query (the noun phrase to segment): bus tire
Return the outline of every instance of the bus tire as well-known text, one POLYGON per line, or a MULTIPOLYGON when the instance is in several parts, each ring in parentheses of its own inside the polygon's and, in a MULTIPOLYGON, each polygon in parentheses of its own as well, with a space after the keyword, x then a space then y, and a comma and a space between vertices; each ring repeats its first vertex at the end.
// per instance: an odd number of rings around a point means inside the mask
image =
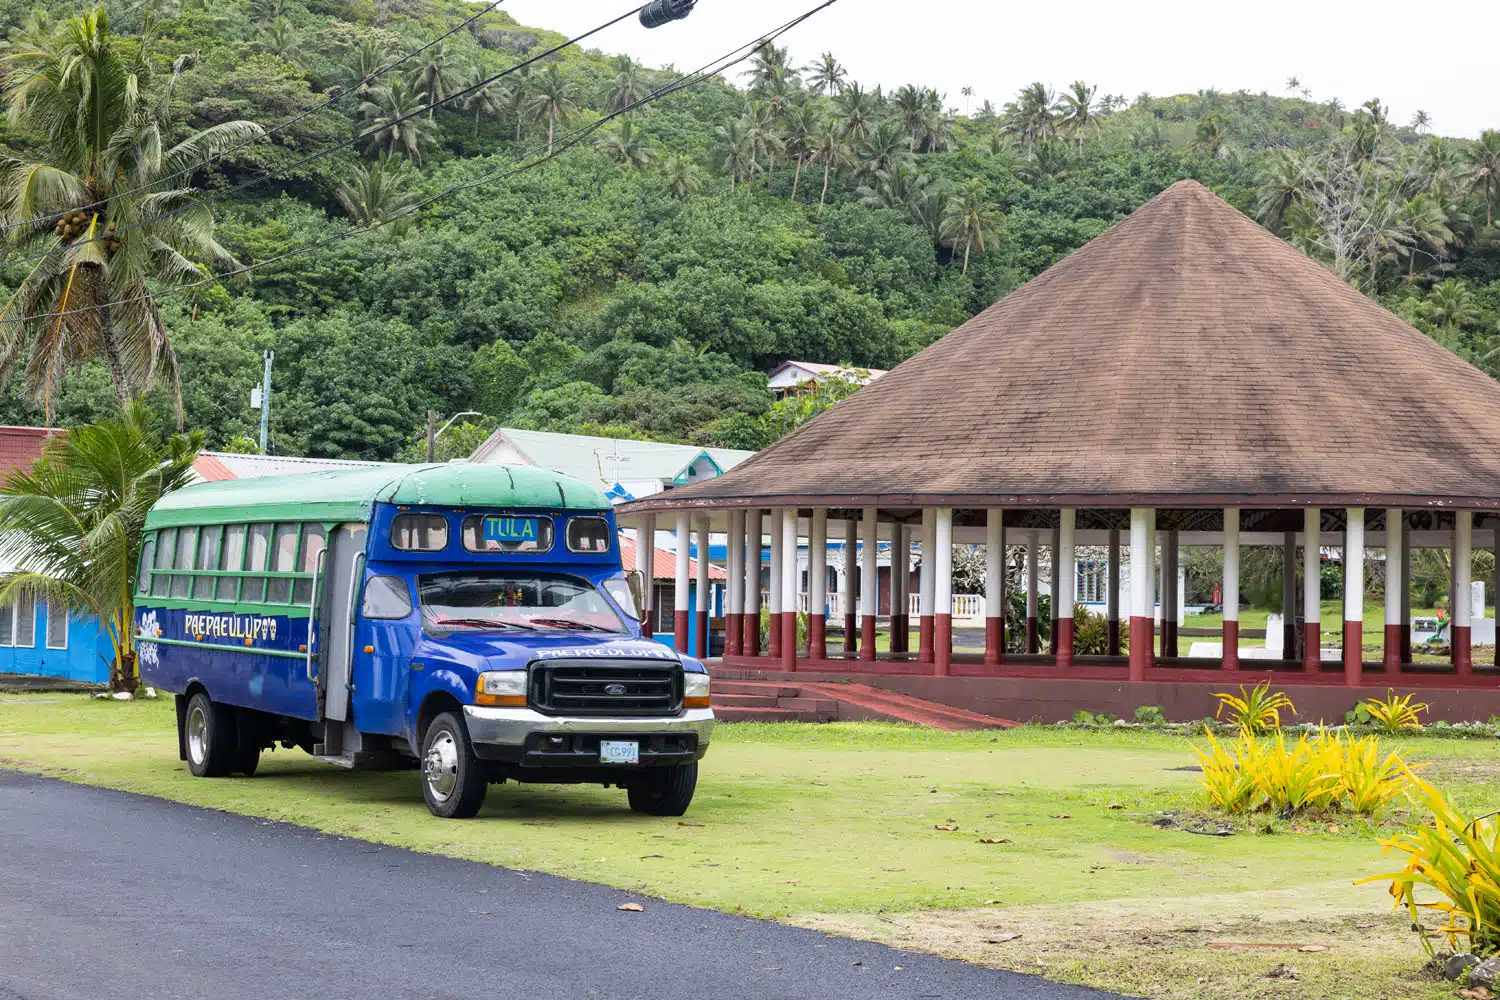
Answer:
POLYGON ((229 706, 214 702, 200 690, 189 700, 184 719, 187 759, 191 773, 198 777, 223 777, 229 773, 237 743, 237 728, 234 710, 229 706))
POLYGON ((694 795, 699 765, 694 761, 686 764, 646 769, 627 785, 627 795, 631 811, 656 816, 680 816, 685 813, 694 795))
POLYGON ((262 748, 262 728, 256 714, 247 709, 239 709, 236 713, 236 741, 232 760, 230 764, 230 772, 253 776, 257 770, 262 748))
POLYGON ((475 757, 462 719, 454 712, 442 712, 434 718, 423 735, 421 763, 423 796, 430 811, 439 818, 472 818, 483 804, 488 785, 488 776, 481 762, 475 757))

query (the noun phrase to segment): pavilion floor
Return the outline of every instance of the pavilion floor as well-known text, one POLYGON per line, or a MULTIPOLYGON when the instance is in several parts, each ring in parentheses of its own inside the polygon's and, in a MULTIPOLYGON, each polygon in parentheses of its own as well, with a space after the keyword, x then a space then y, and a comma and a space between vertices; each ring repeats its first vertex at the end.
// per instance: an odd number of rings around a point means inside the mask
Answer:
POLYGON ((1306 673, 1300 661, 1242 661, 1239 671, 1225 671, 1203 658, 1159 658, 1141 682, 1128 682, 1126 657, 1077 656, 1072 667, 1057 667, 1050 655, 1008 654, 1001 665, 985 665, 982 654, 955 651, 948 676, 935 676, 932 663, 918 663, 916 654, 880 653, 874 662, 840 654, 813 661, 800 649, 795 673, 767 657, 726 656, 707 661, 712 675, 721 678, 819 682, 856 681, 947 705, 1010 719, 1051 721, 1069 720, 1076 709, 1107 713, 1129 719, 1139 705, 1160 705, 1169 721, 1185 721, 1213 715, 1219 706, 1213 693, 1266 682, 1289 693, 1299 710, 1298 720, 1342 723, 1345 712, 1366 697, 1385 697, 1388 689, 1415 693, 1432 707, 1427 721, 1485 720, 1500 714, 1500 668, 1477 664, 1472 675, 1459 677, 1445 664, 1406 664, 1398 675, 1384 673, 1379 662, 1365 664, 1360 686, 1347 686, 1341 662, 1327 661, 1319 673, 1306 673))

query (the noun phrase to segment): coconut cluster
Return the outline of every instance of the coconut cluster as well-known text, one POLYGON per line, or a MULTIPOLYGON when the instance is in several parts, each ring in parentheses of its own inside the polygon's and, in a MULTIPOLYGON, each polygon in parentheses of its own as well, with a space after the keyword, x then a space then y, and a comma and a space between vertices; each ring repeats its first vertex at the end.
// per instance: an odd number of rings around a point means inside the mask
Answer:
MULTIPOLYGON (((88 229, 91 221, 91 214, 83 211, 74 211, 62 214, 55 223, 54 232, 63 242, 70 242, 78 239, 84 235, 88 229)), ((121 242, 120 237, 115 234, 116 224, 112 220, 107 226, 104 241, 108 251, 112 254, 119 250, 121 242)))

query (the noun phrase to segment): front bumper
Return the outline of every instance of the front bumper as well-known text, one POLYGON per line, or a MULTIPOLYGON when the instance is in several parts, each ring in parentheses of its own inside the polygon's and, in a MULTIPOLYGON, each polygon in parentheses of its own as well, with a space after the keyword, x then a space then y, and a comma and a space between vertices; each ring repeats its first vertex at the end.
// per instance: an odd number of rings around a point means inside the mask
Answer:
POLYGON ((575 766, 598 763, 598 739, 635 737, 642 742, 642 763, 674 763, 701 757, 706 753, 715 723, 712 709, 690 709, 675 717, 636 718, 548 716, 530 709, 464 706, 465 719, 474 752, 479 758, 536 766, 575 766))

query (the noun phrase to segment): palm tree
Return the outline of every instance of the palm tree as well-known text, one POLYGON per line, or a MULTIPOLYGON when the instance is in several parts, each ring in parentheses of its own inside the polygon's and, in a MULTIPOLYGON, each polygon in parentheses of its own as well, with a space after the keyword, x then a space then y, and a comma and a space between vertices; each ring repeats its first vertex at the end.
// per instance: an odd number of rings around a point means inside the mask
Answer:
POLYGON ((736 181, 750 177, 758 167, 755 157, 755 140, 750 124, 744 119, 732 119, 715 131, 718 141, 716 153, 720 167, 729 175, 731 182, 731 195, 735 192, 736 181))
POLYGON ((1016 100, 1006 105, 1003 118, 1002 131, 1016 136, 1025 147, 1055 135, 1058 110, 1055 95, 1043 83, 1035 82, 1019 92, 1016 100))
POLYGON ((349 78, 354 84, 354 94, 361 98, 367 98, 375 87, 376 74, 389 62, 389 54, 375 38, 364 38, 353 51, 350 61, 345 67, 349 78))
POLYGON ((1068 91, 1062 95, 1060 104, 1062 113, 1058 125, 1059 129, 1076 139, 1080 153, 1083 147, 1085 133, 1090 130, 1097 132, 1099 127, 1099 118, 1093 106, 1093 99, 1098 87, 1089 86, 1080 81, 1074 81, 1068 91))
POLYGON ((1427 301, 1423 305, 1423 311, 1449 333, 1478 323, 1481 317, 1475 297, 1464 282, 1454 279, 1448 279, 1434 286, 1427 301))
POLYGON ((622 55, 615 58, 614 65, 617 71, 615 76, 606 89, 603 95, 604 104, 609 111, 618 111, 637 102, 650 91, 643 68, 628 56, 622 55))
POLYGON ((12 603, 18 596, 48 603, 49 613, 94 618, 100 623, 112 646, 111 681, 115 690, 132 690, 137 686, 134 597, 146 514, 160 498, 192 481, 192 463, 203 442, 201 432, 164 436, 139 401, 131 401, 118 417, 76 429, 52 440, 42 458, 28 471, 11 471, 0 488, 0 560, 18 568, 0 587, 0 603, 12 603))
POLYGON ((752 58, 750 67, 742 75, 752 80, 752 89, 758 89, 779 76, 795 76, 788 66, 788 51, 786 47, 777 48, 769 42, 761 44, 752 58))
POLYGON ((965 97, 965 115, 967 118, 969 114, 970 100, 974 92, 974 87, 967 85, 960 87, 960 94, 965 97))
POLYGON ((993 239, 1000 209, 989 200, 983 182, 973 177, 950 199, 941 227, 941 235, 953 248, 962 243, 965 249, 962 273, 966 276, 971 250, 976 246, 982 253, 986 237, 993 239))
POLYGON ((1486 210, 1486 225, 1493 225, 1493 202, 1500 193, 1500 131, 1490 129, 1482 132, 1479 140, 1466 150, 1468 165, 1467 182, 1469 191, 1480 190, 1484 199, 1486 210))
POLYGON ((907 138, 899 122, 887 120, 879 123, 866 139, 857 146, 856 155, 857 173, 863 177, 869 177, 880 171, 887 170, 895 163, 908 160, 911 156, 908 147, 907 138))
POLYGON ((258 34, 258 38, 265 51, 274 56, 294 62, 300 50, 300 40, 294 27, 287 19, 277 16, 272 20, 263 24, 258 34))
POLYGON ((1416 259, 1421 253, 1434 263, 1444 256, 1447 246, 1454 241, 1455 235, 1449 225, 1448 214, 1443 205, 1432 194, 1422 193, 1405 202, 1398 213, 1397 224, 1405 233, 1408 239, 1397 247, 1399 255, 1408 258, 1408 277, 1414 277, 1416 259))
POLYGON ((573 80, 564 74, 557 62, 552 62, 532 80, 530 104, 537 117, 546 119, 548 126, 548 140, 546 150, 548 157, 552 152, 555 128, 558 122, 565 122, 576 106, 577 87, 573 80))
POLYGON ((679 200, 685 200, 697 194, 702 185, 701 173, 696 164, 682 156, 673 156, 666 161, 663 177, 671 194, 679 200))
POLYGON ((413 74, 414 81, 425 94, 427 103, 431 105, 428 109, 429 120, 434 116, 436 103, 444 100, 462 88, 462 68, 456 56, 442 43, 438 43, 425 51, 413 74))
POLYGON ((1061 178, 1066 176, 1070 169, 1070 150, 1065 142, 1054 137, 1048 137, 1037 140, 1027 149, 1026 158, 1017 168, 1017 175, 1029 184, 1034 185, 1049 177, 1061 178))
POLYGON ((529 114, 532 95, 532 67, 528 65, 517 70, 510 76, 506 78, 510 83, 506 93, 507 111, 515 117, 515 139, 519 142, 522 136, 522 128, 529 114))
POLYGON ((1228 131, 1224 119, 1215 112, 1198 121, 1195 131, 1195 146, 1205 151, 1213 158, 1218 159, 1224 154, 1228 140, 1228 131))
POLYGON ((1273 232, 1279 231, 1287 212, 1301 195, 1305 181, 1303 164, 1296 154, 1289 150, 1274 150, 1263 159, 1256 174, 1257 198, 1257 215, 1265 226, 1273 232))
MULTIPOLYGON (((763 156, 768 160, 767 187, 769 189, 774 177, 775 156, 786 148, 780 136, 773 106, 769 102, 751 101, 747 109, 745 119, 750 129, 754 146, 754 158, 758 163, 763 156)), ((779 81, 771 81, 774 86, 779 81)))
POLYGON ((839 63, 831 52, 824 52, 817 62, 808 64, 803 71, 807 76, 809 88, 815 93, 836 96, 842 93, 847 75, 843 66, 839 63))
POLYGON ((1423 132, 1429 130, 1431 126, 1431 116, 1425 110, 1419 109, 1412 116, 1411 127, 1418 132, 1423 132))
POLYGON ((0 325, 0 378, 24 362, 27 391, 42 400, 49 424, 55 412, 55 395, 65 371, 101 355, 121 405, 164 373, 181 413, 176 358, 154 296, 173 285, 202 279, 204 262, 234 268, 238 262, 215 240, 212 210, 196 198, 188 173, 222 150, 263 135, 261 127, 250 121, 230 121, 189 133, 170 146, 165 138, 182 133, 171 115, 172 93, 183 59, 164 86, 155 87, 145 45, 118 45, 102 7, 62 20, 44 38, 17 40, 0 58, 9 124, 14 133, 35 137, 35 157, 0 156, 0 222, 9 227, 5 238, 17 255, 38 257, 11 294, 0 325))
POLYGON ((923 112, 919 125, 920 149, 923 153, 947 151, 953 147, 955 140, 952 119, 942 112, 927 107, 923 112))
POLYGON ((413 170, 408 162, 382 153, 375 162, 357 168, 352 179, 340 183, 335 189, 335 196, 353 223, 360 227, 366 227, 400 217, 391 228, 393 235, 405 232, 412 220, 405 214, 420 198, 419 194, 406 190, 413 170))
POLYGON ((1287 78, 1286 83, 1286 90, 1295 97, 1301 91, 1302 87, 1301 80, 1294 75, 1287 78))
POLYGON ((894 163, 887 168, 876 171, 869 185, 862 185, 857 190, 861 203, 870 208, 902 209, 909 212, 923 197, 933 182, 927 175, 920 174, 908 158, 894 163))
POLYGON ((468 92, 463 100, 464 108, 474 112, 474 131, 477 136, 481 119, 487 117, 495 120, 505 111, 509 99, 507 79, 489 79, 485 69, 475 66, 471 71, 470 82, 466 88, 468 92))
POLYGON ((806 104, 792 105, 782 117, 780 123, 780 136, 785 152, 796 160, 793 185, 790 197, 795 202, 805 158, 809 150, 809 138, 814 126, 810 110, 806 104))
POLYGON ((402 153, 417 164, 421 162, 425 147, 437 141, 437 127, 431 119, 420 116, 424 101, 401 76, 393 76, 384 84, 377 87, 360 107, 367 124, 364 141, 367 150, 389 154, 402 153))
POLYGON ((908 136, 908 152, 915 152, 917 139, 926 103, 926 93, 909 84, 901 86, 892 99, 895 115, 905 128, 908 136))
POLYGON ((623 165, 636 169, 644 168, 656 154, 650 144, 634 132, 633 123, 627 119, 616 132, 605 130, 595 144, 610 158, 623 165))
POLYGON ((811 150, 814 160, 823 164, 823 181, 819 204, 820 213, 825 202, 831 172, 847 163, 850 156, 850 150, 841 124, 834 120, 828 120, 812 135, 811 150))
POLYGON ((983 103, 977 115, 978 121, 988 122, 993 121, 997 116, 992 102, 987 99, 983 103))
POLYGON ((834 105, 843 122, 845 134, 854 138, 861 138, 866 134, 875 118, 878 104, 875 94, 865 90, 857 82, 848 84, 834 100, 834 105))

